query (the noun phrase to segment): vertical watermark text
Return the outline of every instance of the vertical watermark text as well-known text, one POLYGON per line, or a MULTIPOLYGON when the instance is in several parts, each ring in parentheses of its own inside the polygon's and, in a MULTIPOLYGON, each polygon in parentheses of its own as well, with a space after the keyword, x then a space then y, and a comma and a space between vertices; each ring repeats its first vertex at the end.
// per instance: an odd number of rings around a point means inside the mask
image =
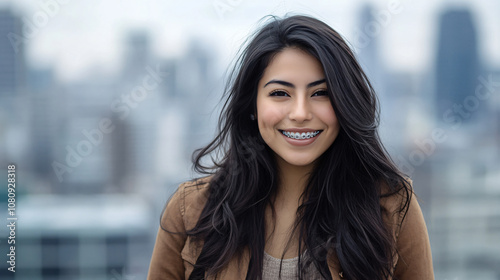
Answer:
POLYGON ((15 273, 16 265, 16 225, 17 221, 16 212, 16 165, 10 164, 8 166, 7 173, 8 207, 7 212, 8 210, 7 226, 9 233, 7 241, 8 245, 8 251, 7 255, 8 259, 7 261, 8 265, 8 271, 15 273))

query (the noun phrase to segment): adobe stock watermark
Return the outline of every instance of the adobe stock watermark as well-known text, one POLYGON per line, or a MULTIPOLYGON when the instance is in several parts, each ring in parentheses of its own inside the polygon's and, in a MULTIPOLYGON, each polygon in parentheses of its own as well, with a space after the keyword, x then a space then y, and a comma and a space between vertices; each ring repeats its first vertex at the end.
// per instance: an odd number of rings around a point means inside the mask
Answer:
POLYGON ((39 34, 41 29, 47 26, 50 20, 51 19, 58 15, 61 9, 61 5, 64 5, 70 2, 70 0, 43 0, 40 5, 40 9, 35 12, 30 18, 22 17, 22 22, 21 35, 10 31, 7 35, 12 47, 16 53, 18 53, 22 44, 27 42, 38 34, 39 34))
MULTIPOLYGON (((500 81, 493 81, 493 75, 490 74, 487 78, 480 76, 478 78, 478 83, 476 86, 474 94, 465 97, 461 104, 455 104, 443 113, 443 121, 446 123, 451 125, 451 129, 456 130, 461 127, 463 121, 470 118, 474 112, 478 110, 482 102, 486 101, 493 95, 496 90, 500 89, 500 81)), ((427 158, 431 156, 435 151, 437 144, 443 143, 448 139, 448 135, 446 129, 437 127, 433 129, 430 136, 422 140, 415 139, 414 143, 418 146, 409 153, 408 158, 398 155, 395 161, 405 174, 411 175, 415 170, 415 168, 423 164, 427 158)))
POLYGON ((405 9, 400 0, 392 0, 387 3, 385 9, 380 10, 376 12, 373 12, 373 19, 367 23, 361 28, 357 28, 355 29, 353 45, 358 52, 363 48, 367 47, 374 38, 378 36, 381 32, 383 28, 389 26, 392 21, 394 15, 401 13, 405 9))
MULTIPOLYGON (((65 162, 61 163, 57 161, 52 161, 52 167, 59 181, 62 182, 64 173, 72 173, 76 167, 80 165, 85 158, 92 154, 93 150, 103 142, 105 135, 112 133, 116 127, 110 118, 103 118, 99 120, 97 127, 89 130, 83 128, 82 132, 83 138, 73 148, 69 145, 65 146, 66 152, 65 162)), ((118 119, 123 120, 129 116, 132 110, 138 107, 140 103, 144 101, 152 92, 158 88, 160 84, 168 74, 167 72, 162 72, 158 64, 155 69, 149 66, 145 68, 147 73, 142 79, 142 83, 134 87, 129 94, 123 94, 112 102, 110 106, 111 112, 118 114, 118 119)))
POLYGON ((212 3, 215 12, 218 16, 220 20, 224 20, 225 19, 225 15, 227 12, 231 12, 240 5, 243 1, 244 0, 214 0, 212 3))

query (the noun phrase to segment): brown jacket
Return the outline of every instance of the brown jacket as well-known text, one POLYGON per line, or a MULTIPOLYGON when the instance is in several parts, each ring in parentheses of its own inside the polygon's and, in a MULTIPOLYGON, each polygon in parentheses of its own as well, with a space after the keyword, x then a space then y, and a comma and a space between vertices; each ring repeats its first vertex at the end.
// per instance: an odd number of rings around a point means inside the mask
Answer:
MULTIPOLYGON (((430 246, 426 226, 418 202, 413 194, 407 214, 401 225, 402 214, 395 212, 403 201, 402 195, 394 195, 388 198, 382 198, 381 203, 391 214, 384 216, 384 220, 391 229, 396 242, 398 252, 395 263, 394 279, 407 280, 429 280, 434 279, 430 246)), ((188 279, 198 256, 202 249, 192 244, 185 234, 171 234, 159 228, 147 279, 152 280, 175 279, 188 279)), ((166 229, 172 232, 183 232, 194 227, 207 200, 208 178, 200 183, 188 182, 181 184, 167 205, 161 222, 166 229)), ((236 258, 231 261, 226 269, 219 274, 216 279, 245 280, 249 261, 249 253, 246 249, 240 261, 236 258)), ((328 263, 333 280, 341 279, 339 275, 340 269, 337 258, 333 254, 328 263)))

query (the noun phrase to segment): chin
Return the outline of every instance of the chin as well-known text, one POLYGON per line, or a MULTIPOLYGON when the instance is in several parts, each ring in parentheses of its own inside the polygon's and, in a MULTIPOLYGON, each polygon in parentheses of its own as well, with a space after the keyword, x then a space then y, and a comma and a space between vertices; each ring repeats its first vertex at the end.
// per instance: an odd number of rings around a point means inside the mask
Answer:
POLYGON ((315 160, 316 159, 307 158, 301 159, 293 158, 295 159, 284 157, 281 158, 287 163, 293 166, 302 167, 310 166, 315 160))

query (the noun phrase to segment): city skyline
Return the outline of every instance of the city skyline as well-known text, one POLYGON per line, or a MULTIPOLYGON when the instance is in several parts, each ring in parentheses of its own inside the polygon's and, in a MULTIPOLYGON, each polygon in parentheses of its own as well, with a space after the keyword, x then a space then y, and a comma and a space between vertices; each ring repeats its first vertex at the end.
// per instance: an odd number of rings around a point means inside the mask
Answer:
POLYGON ((401 1, 353 1, 329 4, 324 1, 315 1, 306 6, 297 1, 254 2, 232 1, 232 6, 222 0, 202 2, 198 5, 184 5, 176 1, 164 2, 151 0, 144 2, 140 5, 131 3, 118 5, 112 1, 95 3, 91 1, 79 2, 66 0, 50 9, 41 3, 59 3, 55 0, 41 2, 0 0, 0 7, 12 7, 23 19, 23 24, 32 26, 36 30, 31 38, 25 42, 28 63, 37 68, 54 67, 56 78, 65 81, 78 80, 98 70, 107 75, 117 74, 123 53, 122 42, 126 37, 128 30, 144 30, 151 34, 153 52, 160 57, 169 58, 182 55, 191 37, 197 37, 213 47, 220 58, 217 68, 221 72, 228 66, 242 41, 256 26, 258 21, 265 15, 274 14, 281 16, 288 11, 298 11, 319 17, 339 30, 354 45, 358 33, 363 32, 356 19, 360 6, 364 3, 371 3, 375 9, 375 14, 386 13, 390 5, 401 5, 401 12, 391 14, 389 20, 380 19, 384 25, 380 33, 376 35, 381 41, 381 57, 387 64, 387 68, 399 71, 421 72, 430 70, 436 53, 432 51, 437 43, 436 25, 439 14, 445 7, 468 7, 472 10, 473 20, 477 23, 481 41, 479 53, 489 58, 484 62, 490 67, 499 68, 500 62, 500 33, 496 27, 500 25, 500 19, 496 16, 500 11, 499 1, 487 0, 470 2, 464 1, 427 1, 420 3, 409 3, 401 1), (52 15, 47 15, 47 24, 39 25, 33 20, 36 14, 44 13, 44 9, 53 10, 52 15))

